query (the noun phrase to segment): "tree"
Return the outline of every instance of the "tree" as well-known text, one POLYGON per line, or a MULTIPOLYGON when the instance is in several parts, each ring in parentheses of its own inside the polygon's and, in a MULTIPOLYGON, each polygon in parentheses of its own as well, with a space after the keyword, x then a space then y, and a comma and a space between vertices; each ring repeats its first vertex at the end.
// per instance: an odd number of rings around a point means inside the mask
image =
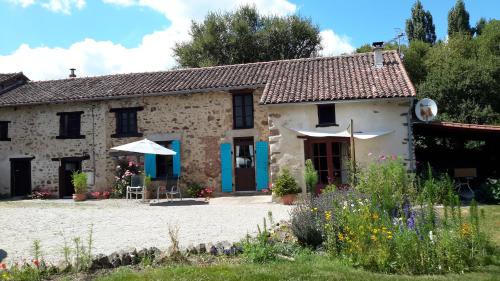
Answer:
POLYGON ((425 61, 428 53, 431 48, 431 44, 423 41, 417 40, 410 41, 409 46, 404 48, 402 52, 404 53, 403 62, 405 67, 412 82, 415 86, 419 85, 423 81, 424 81, 427 75, 427 69, 425 65, 425 61))
POLYGON ((463 0, 457 0, 455 6, 449 11, 448 16, 448 36, 452 36, 456 33, 461 33, 472 34, 472 32, 469 21, 469 14, 466 9, 463 0))
POLYGON ((419 0, 417 0, 413 6, 411 10, 411 16, 406 22, 406 30, 407 36, 410 42, 414 40, 418 40, 432 44, 434 44, 436 40, 435 27, 433 23, 433 19, 431 13, 423 9, 423 6, 419 0))
POLYGON ((173 49, 178 62, 183 67, 197 67, 243 63, 287 59, 303 58, 315 56, 321 48, 320 44, 319 27, 313 24, 310 19, 294 15, 284 17, 259 15, 254 6, 243 6, 234 12, 222 13, 210 12, 200 24, 193 21, 190 32, 191 40, 187 42, 177 43, 173 49))
MULTIPOLYGON (((373 50, 373 48, 370 43, 369 45, 368 43, 357 48, 355 52, 358 53, 363 53, 372 52, 373 50)), ((385 50, 398 50, 398 44, 396 43, 386 42, 388 43, 384 43, 383 48, 385 50)))
POLYGON ((500 73, 500 51, 498 47, 500 40, 500 21, 492 20, 484 26, 481 35, 472 38, 469 34, 457 33, 445 43, 437 44, 428 51, 424 62, 427 74, 424 80, 417 86, 417 92, 420 98, 429 97, 437 101, 440 111, 439 118, 442 120, 483 124, 500 124, 500 73))
POLYGON ((481 35, 482 31, 483 30, 485 25, 487 24, 487 20, 484 18, 480 18, 476 24, 476 25, 472 30, 475 35, 481 35))

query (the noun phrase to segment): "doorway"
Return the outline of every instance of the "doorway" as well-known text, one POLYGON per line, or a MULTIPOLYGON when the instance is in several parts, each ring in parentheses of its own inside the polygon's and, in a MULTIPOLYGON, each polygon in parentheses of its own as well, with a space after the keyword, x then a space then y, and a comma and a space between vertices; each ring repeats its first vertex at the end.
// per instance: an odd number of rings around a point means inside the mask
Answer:
POLYGON ((349 138, 311 138, 305 140, 305 152, 306 160, 311 159, 315 169, 318 173, 318 180, 317 191, 319 191, 329 184, 335 184, 337 187, 345 181, 346 171, 344 160, 349 157, 348 152, 349 138))
POLYGON ((32 158, 19 158, 15 159, 10 159, 11 163, 11 193, 13 197, 23 196, 27 196, 31 194, 31 162, 32 158))
POLYGON ((253 136, 249 138, 235 138, 234 141, 235 168, 235 191, 256 191, 255 178, 255 156, 253 136))
POLYGON ((62 198, 67 197, 71 197, 74 193, 74 187, 72 183, 72 173, 76 171, 81 171, 82 165, 82 161, 73 159, 61 159, 61 165, 59 168, 59 197, 62 198))

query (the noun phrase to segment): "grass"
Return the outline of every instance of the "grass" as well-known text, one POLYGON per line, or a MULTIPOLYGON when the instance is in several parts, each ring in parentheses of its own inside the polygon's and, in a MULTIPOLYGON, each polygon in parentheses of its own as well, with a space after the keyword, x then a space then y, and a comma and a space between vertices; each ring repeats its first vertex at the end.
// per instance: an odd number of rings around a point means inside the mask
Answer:
POLYGON ((257 264, 247 264, 217 265, 205 267, 191 266, 170 266, 153 269, 148 269, 141 272, 135 272, 127 268, 118 270, 109 276, 103 277, 97 280, 104 281, 158 280, 253 280, 364 280, 376 280, 380 281, 391 280, 497 280, 500 275, 500 267, 494 266, 482 268, 480 272, 468 273, 460 275, 453 274, 438 276, 412 276, 379 274, 366 271, 342 264, 325 256, 311 255, 312 256, 303 257, 293 262, 282 262, 270 263, 261 265, 257 264))
MULTIPOLYGON (((411 276, 403 275, 391 275, 374 273, 343 264, 326 256, 314 255, 305 255, 292 262, 285 261, 263 264, 255 264, 241 263, 231 264, 225 263, 207 266, 193 265, 187 265, 165 266, 157 268, 148 268, 142 271, 135 271, 129 268, 122 268, 106 276, 102 276, 96 280, 105 281, 160 280, 263 280, 375 280, 379 281, 392 280, 408 280, 412 281, 425 280, 500 280, 500 265, 478 268, 476 272, 461 274, 411 276)), ((500 249, 500 205, 489 205, 479 207, 485 210, 484 230, 491 238, 496 247, 500 249)), ((464 211, 468 208, 464 207, 464 211)))

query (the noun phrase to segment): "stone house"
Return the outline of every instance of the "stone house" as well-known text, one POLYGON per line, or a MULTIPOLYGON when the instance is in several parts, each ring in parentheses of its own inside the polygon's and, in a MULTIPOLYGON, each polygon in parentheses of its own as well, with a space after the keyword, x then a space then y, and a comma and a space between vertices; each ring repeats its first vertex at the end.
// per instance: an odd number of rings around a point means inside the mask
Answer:
POLYGON ((314 158, 321 177, 345 182, 345 169, 340 168, 348 156, 350 137, 345 135, 346 125, 353 119, 355 143, 356 162, 366 162, 366 152, 402 155, 411 164, 412 152, 408 115, 415 92, 396 52, 389 51, 377 54, 381 62, 372 54, 290 60, 157 72, 124 74, 42 81, 30 81, 22 74, 0 75, 0 79, 16 75, 16 83, 0 93, 0 194, 7 196, 20 196, 28 194, 36 187, 50 189, 61 197, 69 196, 74 190, 69 180, 72 170, 81 170, 88 173, 90 186, 94 190, 105 190, 113 186, 117 155, 110 151, 111 147, 145 138, 152 140, 179 152, 177 157, 157 156, 147 172, 157 181, 164 181, 168 178, 181 176, 181 186, 192 181, 213 187, 218 193, 262 190, 267 187, 282 166, 288 166, 301 184, 305 158, 314 158), (317 152, 327 146, 324 155, 317 152))

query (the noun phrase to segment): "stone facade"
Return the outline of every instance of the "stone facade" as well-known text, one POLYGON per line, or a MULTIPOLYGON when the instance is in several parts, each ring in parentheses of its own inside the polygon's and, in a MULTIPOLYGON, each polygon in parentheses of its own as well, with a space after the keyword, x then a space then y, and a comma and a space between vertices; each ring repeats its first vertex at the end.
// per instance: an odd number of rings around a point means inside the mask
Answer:
POLYGON ((254 129, 233 130, 233 120, 232 95, 227 92, 212 92, 185 94, 150 96, 88 102, 23 106, 0 108, 0 120, 9 121, 9 136, 12 141, 0 141, 0 194, 10 195, 10 159, 15 158, 34 157, 31 164, 32 189, 44 187, 56 192, 59 185, 58 169, 61 163, 54 158, 89 156, 88 160, 82 160, 82 170, 91 174, 90 188, 94 190, 104 190, 112 187, 114 180, 114 170, 117 159, 109 153, 111 147, 145 138, 155 141, 163 141, 179 139, 181 144, 181 168, 182 182, 197 182, 213 187, 216 191, 220 191, 220 169, 219 144, 224 143, 232 143, 234 137, 254 137, 254 141, 267 141, 269 137, 267 107, 257 106, 263 89, 256 89, 254 93, 254 129), (116 138, 110 137, 115 131, 115 113, 110 112, 110 108, 133 107, 140 106, 145 108, 137 113, 138 130, 144 136, 135 138, 116 138), (56 112, 84 111, 81 120, 81 134, 86 137, 82 139, 57 139, 59 132, 59 117, 56 112))

